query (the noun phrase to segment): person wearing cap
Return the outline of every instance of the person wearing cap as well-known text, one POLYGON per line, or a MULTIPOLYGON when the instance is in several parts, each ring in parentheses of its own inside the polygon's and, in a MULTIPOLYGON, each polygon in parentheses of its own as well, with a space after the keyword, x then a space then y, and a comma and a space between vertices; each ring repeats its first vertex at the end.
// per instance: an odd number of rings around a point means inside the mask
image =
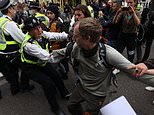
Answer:
POLYGON ((46 97, 51 107, 51 110, 57 115, 64 115, 64 113, 60 108, 58 103, 56 99, 56 90, 57 88, 63 98, 67 99, 70 95, 70 94, 66 88, 62 80, 59 76, 57 72, 50 62, 52 60, 53 63, 56 63, 56 60, 53 60, 53 58, 52 53, 49 53, 49 41, 52 40, 67 40, 68 34, 64 33, 65 32, 61 33, 47 32, 42 30, 40 21, 35 17, 30 17, 25 20, 24 21, 24 27, 28 32, 25 37, 25 39, 22 44, 21 47, 21 59, 23 63, 22 66, 22 70, 26 73, 29 78, 30 79, 40 84, 42 87, 44 91, 46 97))
MULTIPOLYGON (((47 8, 47 12, 46 12, 50 22, 50 27, 49 25, 50 32, 59 32, 57 33, 64 32, 68 32, 68 30, 66 26, 64 24, 60 19, 61 19, 60 16, 59 8, 58 5, 54 4, 50 4, 47 8)), ((61 78, 66 79, 68 78, 67 74, 69 70, 69 68, 68 64, 66 60, 62 60, 62 61, 56 64, 55 63, 55 68, 57 68, 57 70, 60 70, 59 73, 61 77, 61 78)), ((66 47, 66 46, 68 42, 69 41, 51 41, 50 44, 52 47, 50 48, 51 52, 53 50, 60 49, 66 47)))
MULTIPOLYGON (((61 22, 59 18, 60 18, 60 16, 59 9, 57 5, 49 5, 47 8, 47 15, 49 19, 50 25, 49 23, 50 27, 49 25, 50 32, 59 32, 57 33, 62 32, 64 32, 62 31, 67 32, 67 29, 65 25, 61 22)), ((66 46, 67 42, 57 42, 54 41, 50 44, 52 44, 52 48, 51 49, 53 50, 62 48, 66 46)))
POLYGON ((49 19, 49 23, 50 27, 49 25, 50 31, 51 32, 61 32, 65 30, 60 30, 63 28, 60 28, 60 24, 62 24, 62 23, 59 18, 60 18, 60 14, 59 9, 57 5, 49 5, 47 8, 47 15, 49 19))
POLYGON ((20 90, 20 86, 23 89, 32 89, 35 87, 33 86, 29 86, 28 82, 26 83, 27 82, 23 79, 26 78, 26 77, 22 71, 21 74, 21 82, 20 80, 21 86, 20 85, 18 79, 19 79, 19 75, 20 57, 19 48, 20 50, 20 45, 22 42, 25 36, 25 35, 18 26, 12 19, 15 15, 16 12, 13 5, 10 1, 11 0, 1 0, 0 3, 0 10, 3 14, 3 15, 0 19, 0 27, 1 31, 0 36, 0 70, 6 79, 10 84, 10 88, 12 95, 13 95, 17 94, 20 90))
POLYGON ((31 15, 36 17, 37 18, 42 21, 42 24, 41 25, 43 30, 47 31, 49 26, 49 19, 46 15, 39 12, 41 10, 41 6, 40 8, 39 3, 35 2, 30 2, 31 15))

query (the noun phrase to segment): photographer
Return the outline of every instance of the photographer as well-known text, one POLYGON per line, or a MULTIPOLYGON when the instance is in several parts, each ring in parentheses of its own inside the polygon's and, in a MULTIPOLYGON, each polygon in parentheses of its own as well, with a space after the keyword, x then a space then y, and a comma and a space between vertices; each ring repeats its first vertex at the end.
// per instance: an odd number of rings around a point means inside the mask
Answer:
POLYGON ((133 0, 126 0, 126 4, 123 6, 117 11, 115 16, 113 20, 113 23, 118 24, 116 23, 120 23, 121 25, 121 32, 119 36, 117 45, 117 49, 121 54, 125 48, 126 46, 127 50, 128 60, 132 62, 133 62, 135 53, 135 45, 136 47, 135 41, 137 37, 138 25, 139 27, 140 21, 139 16, 135 11, 135 4, 133 0))

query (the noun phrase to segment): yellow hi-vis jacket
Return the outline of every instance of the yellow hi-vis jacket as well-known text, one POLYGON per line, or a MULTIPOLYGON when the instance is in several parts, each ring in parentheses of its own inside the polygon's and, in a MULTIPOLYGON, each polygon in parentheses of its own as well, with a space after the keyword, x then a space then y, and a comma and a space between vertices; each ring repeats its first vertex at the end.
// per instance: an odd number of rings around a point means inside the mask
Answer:
MULTIPOLYGON (((24 51, 24 47, 29 43, 35 44, 40 48, 42 48, 40 44, 27 33, 23 42, 21 46, 20 52, 21 54, 21 58, 22 62, 25 62, 30 64, 34 64, 40 66, 45 66, 47 62, 39 59, 37 57, 29 55, 29 54, 24 51)), ((47 44, 49 43, 45 44, 46 48, 45 50, 49 52, 49 46, 48 48, 49 44, 47 44)), ((45 37, 44 39, 46 39, 45 37)))
POLYGON ((43 24, 47 27, 49 26, 49 21, 48 17, 43 14, 39 13, 37 13, 36 12, 35 17, 41 20, 43 24))
POLYGON ((4 32, 4 28, 6 25, 10 20, 4 17, 1 17, 0 20, 0 51, 7 50, 7 46, 9 45, 13 45, 11 46, 16 45, 18 44, 10 35, 9 38, 5 36, 4 32))

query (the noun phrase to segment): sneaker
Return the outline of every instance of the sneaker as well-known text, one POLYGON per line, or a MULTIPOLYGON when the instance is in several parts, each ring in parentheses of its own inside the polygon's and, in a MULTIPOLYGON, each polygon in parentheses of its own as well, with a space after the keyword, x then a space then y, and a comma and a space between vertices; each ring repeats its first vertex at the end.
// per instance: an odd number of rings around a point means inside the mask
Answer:
POLYGON ((152 102, 153 106, 154 104, 154 99, 152 102))
POLYGON ((36 88, 35 87, 34 85, 30 85, 26 86, 22 87, 22 85, 20 88, 22 93, 23 92, 27 92, 32 90, 36 88))
POLYGON ((148 86, 144 88, 146 89, 145 90, 149 91, 154 92, 154 87, 148 86))
POLYGON ((121 71, 119 69, 115 69, 111 72, 115 75, 117 74, 121 71))
POLYGON ((20 90, 18 86, 10 85, 11 94, 14 96, 15 95, 20 92, 20 90))

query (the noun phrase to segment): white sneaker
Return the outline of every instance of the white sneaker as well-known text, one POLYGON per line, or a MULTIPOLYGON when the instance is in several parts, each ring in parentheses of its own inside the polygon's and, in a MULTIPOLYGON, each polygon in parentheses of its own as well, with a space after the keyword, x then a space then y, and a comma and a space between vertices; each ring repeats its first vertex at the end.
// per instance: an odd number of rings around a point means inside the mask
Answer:
POLYGON ((120 70, 115 68, 112 72, 115 76, 117 74, 121 71, 120 70))
POLYGON ((147 86, 146 88, 145 86, 145 90, 149 91, 154 92, 154 87, 150 86, 147 86))
POLYGON ((154 104, 154 99, 152 102, 153 106, 154 104))
POLYGON ((0 78, 4 76, 2 75, 4 74, 0 73, 0 78))

